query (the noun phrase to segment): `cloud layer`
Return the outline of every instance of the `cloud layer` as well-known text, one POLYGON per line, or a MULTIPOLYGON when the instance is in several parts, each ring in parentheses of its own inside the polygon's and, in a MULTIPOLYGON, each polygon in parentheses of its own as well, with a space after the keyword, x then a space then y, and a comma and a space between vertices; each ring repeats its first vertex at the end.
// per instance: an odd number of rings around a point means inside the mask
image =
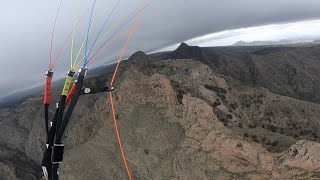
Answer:
MULTIPOLYGON (((229 0, 222 1, 214 0, 154 0, 144 13, 142 20, 129 45, 126 55, 127 56, 138 50, 151 51, 207 34, 219 32, 226 32, 231 29, 239 29, 246 27, 252 27, 283 22, 294 22, 320 18, 320 1, 310 0, 303 1, 299 0, 229 0)), ((58 0, 54 1, 32 0, 28 1, 14 0, 3 1, 0 16, 1 27, 0 32, 0 48, 1 54, 0 63, 5 65, 0 74, 0 97, 5 95, 17 89, 21 89, 43 81, 48 64, 50 35, 54 18, 59 2, 58 0)), ((54 49, 56 53, 59 46, 73 27, 74 18, 88 8, 93 1, 65 0, 64 1, 58 21, 54 49)), ((118 57, 125 39, 123 38, 99 55, 94 65, 98 66, 112 62, 118 57)), ((133 10, 142 6, 144 0, 136 1, 122 0, 108 27, 112 26, 116 21, 125 17, 133 10)), ((97 27, 101 24, 106 16, 108 8, 110 10, 117 1, 113 0, 98 0, 93 20, 98 22, 97 27)), ((55 78, 64 76, 69 66, 70 41, 55 69, 55 78)), ((76 33, 76 47, 79 47, 84 36, 89 16, 86 16, 76 33)), ((238 30, 229 38, 237 38, 242 32, 238 30)), ((207 44, 211 38, 217 43, 215 37, 209 37, 207 44)), ((227 42, 225 38, 220 44, 227 42)), ((256 36, 250 36, 252 40, 256 36)), ((270 33, 270 36, 277 33, 270 33)), ((220 34, 220 39, 224 36, 220 34)))
MULTIPOLYGON (((311 40, 320 39, 320 20, 311 20, 307 21, 303 21, 292 23, 274 24, 261 26, 233 29, 214 33, 210 33, 205 35, 190 39, 184 42, 190 45, 205 47, 216 46, 227 46, 235 44, 238 41, 252 42, 253 41, 268 41, 291 40, 311 40)), ((164 51, 170 51, 176 49, 179 45, 179 43, 157 50, 157 52, 164 51)))

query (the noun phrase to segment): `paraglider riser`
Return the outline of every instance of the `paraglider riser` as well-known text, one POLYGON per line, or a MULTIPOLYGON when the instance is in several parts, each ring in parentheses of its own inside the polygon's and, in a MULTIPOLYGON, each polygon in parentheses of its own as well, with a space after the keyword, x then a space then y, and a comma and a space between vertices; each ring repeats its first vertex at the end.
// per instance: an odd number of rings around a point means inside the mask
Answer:
POLYGON ((64 150, 64 144, 54 144, 54 146, 52 148, 52 154, 51 158, 52 164, 62 163, 64 150))
POLYGON ((51 83, 53 75, 53 72, 51 71, 47 71, 46 74, 45 78, 46 80, 45 84, 44 97, 44 103, 45 105, 49 105, 50 103, 50 95, 51 83))

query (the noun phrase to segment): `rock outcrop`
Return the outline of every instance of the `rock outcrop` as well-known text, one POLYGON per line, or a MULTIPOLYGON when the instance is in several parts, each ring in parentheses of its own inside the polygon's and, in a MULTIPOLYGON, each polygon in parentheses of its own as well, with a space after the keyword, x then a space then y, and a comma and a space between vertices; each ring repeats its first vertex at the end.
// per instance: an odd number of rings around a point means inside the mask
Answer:
POLYGON ((291 167, 304 169, 310 172, 317 171, 319 171, 320 167, 320 158, 319 156, 320 144, 315 142, 310 141, 300 140, 295 144, 291 146, 283 164, 291 167))

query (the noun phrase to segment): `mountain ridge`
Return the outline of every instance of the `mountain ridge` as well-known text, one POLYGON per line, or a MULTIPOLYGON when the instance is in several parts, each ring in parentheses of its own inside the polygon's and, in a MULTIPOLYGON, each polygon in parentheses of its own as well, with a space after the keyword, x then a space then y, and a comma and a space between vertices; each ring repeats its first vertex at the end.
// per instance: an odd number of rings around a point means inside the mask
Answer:
POLYGON ((318 40, 292 40, 282 39, 284 40, 274 41, 253 41, 249 42, 243 41, 242 40, 238 41, 231 46, 311 46, 320 44, 320 41, 318 40))
POLYGON ((162 55, 161 59, 180 58, 187 58, 200 61, 208 65, 220 74, 228 76, 239 81, 245 85, 256 87, 264 87, 275 93, 313 102, 320 102, 320 87, 316 84, 320 84, 319 73, 316 72, 320 68, 320 64, 318 59, 320 46, 318 45, 307 47, 270 47, 266 46, 252 47, 224 47, 202 48, 194 46, 188 46, 187 48, 185 44, 174 51, 162 55), (181 49, 189 50, 190 53, 193 50, 197 51, 196 55, 190 56, 181 49), (300 63, 304 61, 303 65, 300 63))
MULTIPOLYGON (((241 65, 247 69, 255 59, 243 59, 258 52, 265 52, 270 59, 270 49, 266 47, 245 48, 241 49, 233 47, 223 48, 195 48, 184 45, 177 52, 173 52, 172 59, 170 52, 155 56, 138 52, 121 64, 115 86, 117 90, 114 95, 115 106, 124 148, 134 179, 288 179, 319 178, 320 160, 316 153, 320 150, 319 128, 320 105, 311 101, 299 99, 289 94, 277 94, 266 88, 229 73, 228 68, 237 68, 241 65), (236 60, 245 62, 230 67, 236 60), (190 53, 193 58, 187 58, 185 53, 190 53)), ((119 152, 106 92, 81 96, 74 112, 64 140, 66 151, 60 174, 62 179, 126 179, 127 177, 119 152)), ((42 175, 40 165, 44 144, 44 137, 42 97, 36 97, 21 104, 14 109, 0 109, 0 124, 3 129, 0 133, 0 144, 7 144, 1 147, 0 162, 5 165, 0 168, 0 178, 19 179, 26 177, 33 179, 40 179, 42 175), (4 147, 11 147, 12 155, 16 152, 18 161, 6 161, 9 150, 4 147), (29 168, 19 165, 27 162, 36 164, 29 168)), ((107 71, 104 75, 88 78, 85 82, 84 87, 94 88, 112 77, 107 71)), ((58 100, 59 92, 53 91, 53 104, 58 100)), ((271 53, 290 49, 272 49, 271 53)), ((50 108, 50 116, 54 111, 54 107, 50 108)), ((269 66, 257 66, 261 68, 269 66)))

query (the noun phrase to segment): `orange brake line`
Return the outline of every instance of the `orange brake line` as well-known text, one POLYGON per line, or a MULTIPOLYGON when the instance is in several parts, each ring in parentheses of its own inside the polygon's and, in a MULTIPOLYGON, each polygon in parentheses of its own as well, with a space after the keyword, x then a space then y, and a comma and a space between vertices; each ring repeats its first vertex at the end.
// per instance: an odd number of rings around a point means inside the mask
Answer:
MULTIPOLYGON (((118 39, 125 35, 125 34, 129 31, 127 30, 123 32, 110 41, 105 45, 100 49, 102 49, 106 48, 111 45, 118 39)), ((97 53, 96 55, 91 55, 89 59, 90 59, 88 65, 89 68, 92 63, 94 59, 95 60, 97 56, 96 57, 97 53)))
MULTIPOLYGON (((117 118, 116 118, 114 105, 113 101, 112 92, 109 92, 109 96, 110 104, 112 112, 113 120, 116 133, 118 141, 119 146, 121 153, 124 165, 126 169, 129 179, 132 180, 132 178, 129 167, 128 166, 124 151, 123 149, 121 140, 118 126, 117 122, 117 118)), ((128 36, 125 44, 122 50, 121 54, 117 63, 117 65, 113 74, 112 80, 110 84, 110 86, 112 86, 119 67, 119 65, 122 60, 122 58, 124 54, 128 44, 135 29, 142 14, 144 10, 143 8, 142 10, 138 15, 138 16, 135 21, 133 26, 132 27, 128 36)))
POLYGON ((113 118, 114 122, 114 126, 115 128, 118 141, 119 146, 121 153, 123 161, 124 164, 128 175, 129 179, 132 180, 132 177, 128 166, 124 152, 122 145, 122 144, 118 128, 115 112, 114 107, 113 98, 112 96, 112 92, 109 92, 109 97, 112 113, 113 118))
POLYGON ((135 20, 134 24, 131 29, 125 44, 123 48, 120 56, 117 63, 116 68, 112 77, 112 79, 110 85, 111 87, 114 83, 114 82, 119 66, 122 60, 124 54, 126 50, 128 44, 135 29, 138 23, 141 16, 141 15, 145 9, 146 6, 145 6, 138 15, 137 19, 135 20))

